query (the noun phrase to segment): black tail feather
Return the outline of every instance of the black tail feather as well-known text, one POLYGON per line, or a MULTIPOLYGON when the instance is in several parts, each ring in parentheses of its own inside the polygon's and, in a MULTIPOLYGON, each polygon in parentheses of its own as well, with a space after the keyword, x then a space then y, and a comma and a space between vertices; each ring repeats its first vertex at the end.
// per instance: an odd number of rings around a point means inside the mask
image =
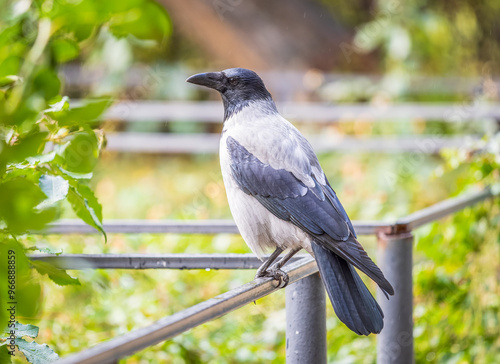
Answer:
POLYGON ((393 295, 394 291, 392 285, 389 283, 380 269, 371 259, 361 245, 352 234, 349 237, 346 241, 339 241, 333 240, 330 236, 323 234, 324 235, 315 236, 316 243, 329 250, 333 251, 334 253, 353 265, 377 283, 387 298, 389 298, 388 295, 393 295))
POLYGON ((383 313, 380 307, 369 291, 352 265, 334 253, 324 248, 320 245, 312 241, 312 247, 322 278, 336 314, 343 323, 353 331, 361 335, 368 335, 371 333, 380 333, 383 327, 383 313))

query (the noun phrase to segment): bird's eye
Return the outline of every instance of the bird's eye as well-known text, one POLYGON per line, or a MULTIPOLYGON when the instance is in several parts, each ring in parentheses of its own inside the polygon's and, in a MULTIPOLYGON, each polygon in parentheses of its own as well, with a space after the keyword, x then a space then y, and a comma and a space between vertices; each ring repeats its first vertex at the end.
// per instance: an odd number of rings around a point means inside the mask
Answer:
POLYGON ((239 79, 236 77, 230 77, 228 80, 228 81, 231 86, 235 86, 239 83, 239 79))

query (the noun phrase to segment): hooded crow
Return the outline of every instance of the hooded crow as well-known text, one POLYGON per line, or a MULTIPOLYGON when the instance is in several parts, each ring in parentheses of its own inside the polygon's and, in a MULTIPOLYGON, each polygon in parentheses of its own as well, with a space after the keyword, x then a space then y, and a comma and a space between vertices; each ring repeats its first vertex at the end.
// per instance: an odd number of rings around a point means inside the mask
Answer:
POLYGON ((271 255, 257 271, 256 278, 269 276, 279 280, 282 287, 288 283, 288 276, 280 269, 299 249, 304 249, 315 257, 320 273, 336 314, 351 330, 361 335, 380 332, 383 327, 383 312, 361 279, 354 267, 360 270, 377 283, 386 296, 394 294, 394 290, 381 271, 368 256, 358 241, 352 223, 327 179, 310 144, 298 130, 278 113, 275 103, 260 77, 253 71, 240 68, 233 68, 218 72, 197 74, 188 78, 188 82, 217 90, 222 96, 224 108, 224 125, 220 142, 220 160, 223 178, 232 214, 242 236, 250 248, 261 260, 265 251, 275 249, 271 255), (281 259, 276 260, 284 250, 288 250, 281 259))

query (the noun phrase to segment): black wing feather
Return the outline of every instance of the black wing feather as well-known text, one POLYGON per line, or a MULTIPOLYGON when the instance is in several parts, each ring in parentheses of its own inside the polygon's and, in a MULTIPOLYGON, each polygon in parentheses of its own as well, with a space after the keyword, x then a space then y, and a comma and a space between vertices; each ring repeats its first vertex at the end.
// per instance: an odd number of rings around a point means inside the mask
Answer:
POLYGON ((275 169, 268 165, 263 163, 232 137, 227 137, 227 145, 232 161, 231 167, 233 176, 241 189, 246 193, 252 195, 265 207, 278 218, 289 221, 312 235, 321 246, 335 253, 362 271, 375 281, 384 291, 392 295, 393 289, 380 270, 368 256, 357 240, 352 224, 335 193, 328 183, 321 185, 312 173, 311 177, 316 184, 312 187, 308 187, 290 172, 283 169, 275 169))
POLYGON ((287 171, 282 169, 278 170, 273 168, 269 165, 264 164, 242 146, 232 137, 227 137, 227 146, 231 156, 232 162, 231 166, 233 175, 239 186, 245 193, 265 197, 272 197, 280 199, 295 198, 303 195, 309 190, 306 186, 287 171))

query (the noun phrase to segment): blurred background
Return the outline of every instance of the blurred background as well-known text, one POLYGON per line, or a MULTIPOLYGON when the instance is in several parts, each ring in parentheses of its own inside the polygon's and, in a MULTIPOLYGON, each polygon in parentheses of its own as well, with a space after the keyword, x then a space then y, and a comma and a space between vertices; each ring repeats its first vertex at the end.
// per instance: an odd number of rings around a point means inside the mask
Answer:
MULTIPOLYGON (((83 98, 108 97, 114 100, 97 125, 104 130, 104 147, 90 183, 102 207, 103 219, 231 219, 219 168, 217 150, 223 112, 219 94, 184 83, 193 73, 237 67, 251 68, 261 75, 282 114, 299 128, 312 142, 328 177, 352 220, 390 220, 473 189, 499 183, 500 128, 500 1, 352 0, 263 1, 221 0, 107 0, 106 4, 91 0, 0 1, 1 28, 17 20, 25 35, 14 39, 23 45, 33 44, 37 30, 32 25, 46 15, 65 32, 52 40, 46 66, 57 73, 40 79, 48 90, 51 86, 76 104, 83 98)), ((500 363, 500 218, 498 201, 488 201, 416 231, 414 260, 415 350, 417 363, 500 363)), ((48 344, 62 357, 152 322, 252 280, 254 271, 143 271, 87 270, 70 272, 80 280, 81 286, 61 286, 43 280, 43 309, 36 320, 41 332, 37 341, 48 344)), ((241 309, 120 361, 124 363, 282 363, 285 357, 285 329, 284 290, 241 309)), ((41 235, 24 237, 28 242, 66 253, 250 253, 240 235, 111 234, 106 244, 100 235, 41 235)), ((328 303, 328 356, 331 363, 375 363, 375 337, 358 337, 341 324, 328 303)), ((0 65, 2 77, 16 66, 8 54, 17 48, 5 46, 0 65)), ((376 257, 375 238, 366 237, 361 240, 371 257, 376 257)), ((59 218, 76 218, 67 202, 59 212, 59 218)))

